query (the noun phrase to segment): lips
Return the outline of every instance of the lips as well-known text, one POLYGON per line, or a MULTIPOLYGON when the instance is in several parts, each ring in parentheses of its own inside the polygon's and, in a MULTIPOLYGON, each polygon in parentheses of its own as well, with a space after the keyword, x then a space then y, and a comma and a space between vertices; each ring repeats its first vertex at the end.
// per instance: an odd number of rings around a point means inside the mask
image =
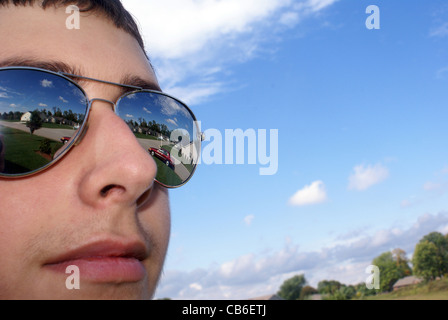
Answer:
POLYGON ((68 277, 71 273, 66 273, 68 267, 75 266, 79 269, 80 284, 84 281, 103 283, 115 283, 138 282, 145 278, 146 272, 142 262, 148 257, 145 245, 140 241, 131 242, 107 240, 89 244, 82 246, 62 255, 56 257, 44 265, 45 268, 55 272, 64 274, 68 277))

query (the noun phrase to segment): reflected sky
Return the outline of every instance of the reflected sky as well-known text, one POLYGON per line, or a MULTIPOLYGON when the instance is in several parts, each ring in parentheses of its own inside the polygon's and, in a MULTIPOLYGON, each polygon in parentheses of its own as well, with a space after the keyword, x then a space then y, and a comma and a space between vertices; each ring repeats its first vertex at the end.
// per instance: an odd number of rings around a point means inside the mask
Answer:
POLYGON ((52 112, 58 107, 62 112, 70 110, 74 113, 80 114, 86 112, 86 100, 81 90, 73 84, 65 79, 49 73, 31 70, 4 70, 0 71, 0 113, 19 112, 23 113, 35 110, 47 110, 52 112))
POLYGON ((159 94, 147 92, 140 92, 136 93, 130 94, 120 100, 117 107, 117 114, 126 121, 132 120, 140 123, 140 119, 145 119, 146 122, 153 121, 161 125, 163 124, 167 126, 169 131, 181 128, 188 130, 192 138, 193 129, 193 118, 187 109, 181 104, 172 98, 159 94))
MULTIPOLYGON (((34 70, 10 69, 0 71, 0 114, 15 112, 25 113, 35 110, 46 110, 54 114, 58 108, 62 112, 70 110, 76 114, 85 114, 87 101, 82 91, 69 81, 56 75, 34 70)), ((187 130, 192 136, 193 130, 193 118, 190 113, 182 104, 171 98, 163 95, 146 92, 128 94, 120 100, 117 112, 124 121, 132 120, 138 123, 143 119, 147 122, 154 121, 161 125, 166 125, 169 131, 181 128, 187 130)))

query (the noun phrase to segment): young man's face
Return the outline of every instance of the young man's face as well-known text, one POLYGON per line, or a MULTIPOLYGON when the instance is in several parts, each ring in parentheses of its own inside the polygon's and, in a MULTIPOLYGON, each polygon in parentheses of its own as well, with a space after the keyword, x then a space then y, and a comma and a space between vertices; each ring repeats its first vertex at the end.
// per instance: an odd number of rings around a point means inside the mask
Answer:
MULTIPOLYGON (((166 190, 153 183, 156 172, 156 164, 138 142, 126 124, 113 112, 111 104, 97 100, 92 106, 87 133, 80 144, 72 149, 61 161, 42 173, 19 180, 0 179, 0 299, 135 299, 152 297, 162 268, 168 244, 170 223, 168 195, 166 190), (80 290, 69 290, 66 285, 67 278, 73 275, 64 273, 69 265, 78 266, 80 271, 80 290)), ((138 42, 129 34, 117 28, 110 22, 91 13, 82 16, 79 30, 67 30, 65 8, 43 10, 38 7, 11 7, 0 7, 0 63, 10 59, 31 59, 45 62, 60 61, 80 70, 84 76, 120 83, 125 76, 136 76, 157 85, 157 80, 138 42)), ((120 87, 87 81, 81 83, 90 99, 99 98, 115 101, 120 96, 120 87)))

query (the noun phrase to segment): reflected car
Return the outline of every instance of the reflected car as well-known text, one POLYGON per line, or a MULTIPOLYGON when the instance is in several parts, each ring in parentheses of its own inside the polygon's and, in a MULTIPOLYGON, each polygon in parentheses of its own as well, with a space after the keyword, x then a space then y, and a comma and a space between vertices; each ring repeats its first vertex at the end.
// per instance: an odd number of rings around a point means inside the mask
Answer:
POLYGON ((148 150, 150 154, 154 157, 156 157, 166 164, 169 167, 173 169, 174 169, 174 162, 172 156, 171 158, 170 152, 163 148, 149 148, 148 150))
POLYGON ((60 140, 61 142, 65 144, 68 143, 71 139, 71 137, 62 137, 60 140))

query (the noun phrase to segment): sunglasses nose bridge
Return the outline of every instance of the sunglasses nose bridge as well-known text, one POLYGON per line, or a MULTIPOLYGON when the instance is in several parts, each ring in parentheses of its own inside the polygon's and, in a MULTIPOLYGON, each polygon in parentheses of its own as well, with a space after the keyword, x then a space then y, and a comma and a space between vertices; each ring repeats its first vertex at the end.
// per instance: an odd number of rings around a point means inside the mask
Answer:
POLYGON ((116 103, 113 102, 109 100, 98 98, 93 98, 89 103, 91 109, 93 104, 95 102, 102 102, 107 103, 112 105, 112 109, 115 113, 116 107, 116 103))
MULTIPOLYGON (((101 102, 109 104, 111 104, 113 112, 115 112, 116 108, 116 104, 113 102, 109 100, 100 98, 92 98, 88 103, 88 113, 89 115, 92 108, 94 102, 101 102)), ((87 119, 90 117, 88 116, 87 116, 84 121, 85 123, 82 130, 79 135, 79 136, 76 140, 75 145, 79 145, 83 139, 87 131, 88 125, 89 127, 87 119)))

